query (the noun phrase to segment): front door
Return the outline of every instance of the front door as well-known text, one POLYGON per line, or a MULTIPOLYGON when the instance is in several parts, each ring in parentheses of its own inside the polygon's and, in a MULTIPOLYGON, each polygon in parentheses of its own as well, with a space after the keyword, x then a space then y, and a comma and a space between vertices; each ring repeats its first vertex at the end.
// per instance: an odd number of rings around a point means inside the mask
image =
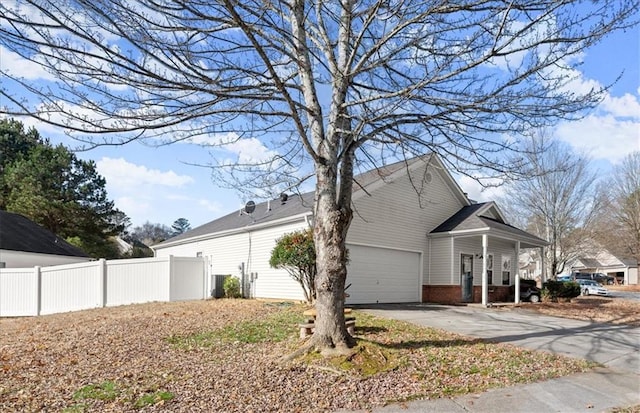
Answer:
POLYGON ((473 302, 473 255, 469 254, 461 254, 461 258, 460 281, 462 296, 462 302, 473 302))

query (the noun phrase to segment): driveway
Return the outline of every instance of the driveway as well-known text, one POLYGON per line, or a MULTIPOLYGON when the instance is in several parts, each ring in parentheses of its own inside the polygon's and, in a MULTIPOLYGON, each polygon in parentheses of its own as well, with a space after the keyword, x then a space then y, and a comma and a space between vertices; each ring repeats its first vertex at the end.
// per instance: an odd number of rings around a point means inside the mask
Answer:
POLYGON ((636 301, 640 301, 640 292, 628 291, 621 291, 609 290, 610 292, 610 296, 614 298, 618 298, 627 300, 636 301))
POLYGON ((607 324, 603 324, 546 316, 519 308, 487 308, 472 306, 447 306, 424 304, 357 306, 362 310, 378 316, 401 320, 424 326, 433 327, 495 342, 509 343, 517 346, 595 361, 605 366, 591 371, 546 381, 491 390, 483 393, 466 395, 450 399, 423 400, 391 405, 373 411, 377 413, 416 413, 420 412, 481 413, 504 411, 528 413, 533 411, 582 412, 598 412, 609 411, 613 408, 640 404, 640 328, 607 324))
POLYGON ((487 308, 472 306, 449 306, 425 304, 400 304, 396 305, 380 305, 361 307, 371 313, 385 317, 402 320, 420 325, 438 328, 469 336, 483 338, 491 341, 507 343, 531 349, 547 351, 572 357, 581 358, 597 362, 609 367, 636 373, 640 372, 640 328, 621 325, 605 324, 547 316, 514 307, 501 307, 487 308))

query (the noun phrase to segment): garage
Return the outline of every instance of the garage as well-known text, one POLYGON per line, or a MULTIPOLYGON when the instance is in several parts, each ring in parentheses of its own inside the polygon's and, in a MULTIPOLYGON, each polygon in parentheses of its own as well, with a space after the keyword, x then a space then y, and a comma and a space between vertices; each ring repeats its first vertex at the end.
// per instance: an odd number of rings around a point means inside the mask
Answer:
POLYGON ((392 303, 413 302, 421 301, 420 265, 421 259, 420 253, 416 252, 357 245, 347 245, 350 259, 346 284, 351 285, 346 292, 351 296, 346 299, 346 304, 392 303))

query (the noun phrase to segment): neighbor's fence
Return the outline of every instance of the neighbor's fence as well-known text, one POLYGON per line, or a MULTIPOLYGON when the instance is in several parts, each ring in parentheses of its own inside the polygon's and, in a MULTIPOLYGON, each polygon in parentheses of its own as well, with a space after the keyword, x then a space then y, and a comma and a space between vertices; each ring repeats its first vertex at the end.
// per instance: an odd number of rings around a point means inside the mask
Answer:
POLYGON ((46 267, 0 269, 0 316, 31 316, 80 310, 100 307, 159 301, 175 301, 207 298, 208 293, 205 259, 201 257, 169 257, 119 260, 101 260, 81 263, 46 267))

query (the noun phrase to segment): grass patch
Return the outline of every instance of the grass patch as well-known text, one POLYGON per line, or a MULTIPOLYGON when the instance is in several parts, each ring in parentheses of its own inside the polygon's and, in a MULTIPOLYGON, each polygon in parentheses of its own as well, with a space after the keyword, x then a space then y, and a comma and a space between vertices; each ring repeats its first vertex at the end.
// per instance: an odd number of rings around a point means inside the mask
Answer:
POLYGON ((89 399, 98 400, 105 400, 109 401, 114 400, 119 396, 120 392, 114 381, 105 381, 99 384, 91 384, 84 386, 75 392, 74 391, 73 398, 75 400, 85 400, 89 399))
POLYGON ((281 310, 267 315, 264 318, 229 324, 217 330, 200 332, 186 335, 173 334, 166 340, 175 347, 181 349, 187 349, 209 347, 222 344, 276 343, 287 340, 295 336, 295 325, 302 320, 302 307, 285 304, 279 305, 272 303, 266 303, 264 307, 277 307, 281 310))
POLYGON ((117 400, 136 409, 140 409, 145 407, 164 403, 176 397, 170 392, 156 389, 152 390, 148 390, 139 397, 135 398, 134 394, 140 392, 134 390, 135 384, 132 389, 125 386, 117 386, 115 382, 107 380, 99 384, 91 384, 84 386, 73 393, 73 400, 82 401, 66 407, 61 411, 64 413, 82 413, 96 407, 96 401, 99 404, 106 402, 111 403, 117 400), (90 403, 84 403, 84 401, 93 401, 90 403))
POLYGON ((137 399, 134 403, 134 407, 137 409, 157 404, 161 404, 174 398, 174 396, 171 392, 157 390, 157 391, 150 393, 145 394, 137 399))

